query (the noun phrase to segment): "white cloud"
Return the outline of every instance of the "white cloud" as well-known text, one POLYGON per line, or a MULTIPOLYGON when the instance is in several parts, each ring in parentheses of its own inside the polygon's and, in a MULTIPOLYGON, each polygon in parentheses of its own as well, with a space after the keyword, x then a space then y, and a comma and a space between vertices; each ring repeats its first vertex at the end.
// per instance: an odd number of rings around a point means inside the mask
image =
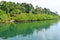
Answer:
POLYGON ((3 0, 0 0, 1 1, 3 0))
MULTIPOLYGON (((24 2, 31 3, 35 6, 38 5, 44 8, 45 7, 51 9, 53 11, 58 11, 56 12, 60 13, 60 7, 59 3, 60 5, 60 0, 3 0, 5 1, 12 1, 21 3, 24 2)), ((1 2, 2 0, 0 0, 1 2)))

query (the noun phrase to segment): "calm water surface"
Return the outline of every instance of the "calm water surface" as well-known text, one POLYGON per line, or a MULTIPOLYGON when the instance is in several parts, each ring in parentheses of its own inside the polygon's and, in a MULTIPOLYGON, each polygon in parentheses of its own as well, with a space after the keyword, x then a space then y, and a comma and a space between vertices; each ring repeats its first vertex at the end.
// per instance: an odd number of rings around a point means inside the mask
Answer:
POLYGON ((51 20, 49 21, 44 21, 36 22, 22 23, 12 23, 6 24, 8 23, 4 24, 0 23, 0 40, 60 40, 60 21, 55 20, 51 20))

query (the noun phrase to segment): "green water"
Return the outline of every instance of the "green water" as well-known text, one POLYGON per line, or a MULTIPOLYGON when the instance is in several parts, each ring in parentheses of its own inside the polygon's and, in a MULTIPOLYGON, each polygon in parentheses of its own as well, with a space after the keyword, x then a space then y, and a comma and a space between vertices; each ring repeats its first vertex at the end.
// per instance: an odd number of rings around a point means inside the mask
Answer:
POLYGON ((35 22, 28 22, 26 23, 26 22, 25 23, 0 23, 0 40, 55 40, 56 39, 56 40, 60 40, 60 38, 55 38, 55 37, 60 37, 58 34, 58 33, 55 33, 56 32, 58 31, 60 33, 59 31, 60 31, 59 27, 60 28, 60 25, 59 25, 60 21, 57 20, 49 20, 49 21, 35 21, 35 22), (53 34, 56 34, 56 35, 52 36, 53 34), (58 30, 59 29, 59 30, 58 30), (53 32, 54 32, 54 33, 53 32))

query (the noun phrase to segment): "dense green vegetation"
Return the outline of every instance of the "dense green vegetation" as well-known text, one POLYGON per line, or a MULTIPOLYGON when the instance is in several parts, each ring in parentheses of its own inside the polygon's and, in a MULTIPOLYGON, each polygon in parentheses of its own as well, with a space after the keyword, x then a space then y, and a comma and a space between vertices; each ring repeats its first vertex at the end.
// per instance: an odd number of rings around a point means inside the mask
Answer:
POLYGON ((53 12, 49 9, 36 6, 36 8, 34 8, 32 4, 23 3, 19 3, 11 2, 1 1, 0 4, 0 22, 7 22, 11 20, 20 21, 26 21, 39 20, 45 20, 49 19, 47 20, 54 19, 58 19, 59 17, 57 13, 58 12, 53 12))
POLYGON ((43 29, 48 30, 46 29, 50 28, 50 26, 58 21, 59 20, 47 20, 49 21, 44 21, 34 22, 22 23, 3 23, 5 24, 0 23, 0 37, 4 39, 6 39, 14 37, 18 35, 25 36, 29 35, 34 33, 35 29, 37 32, 43 29))

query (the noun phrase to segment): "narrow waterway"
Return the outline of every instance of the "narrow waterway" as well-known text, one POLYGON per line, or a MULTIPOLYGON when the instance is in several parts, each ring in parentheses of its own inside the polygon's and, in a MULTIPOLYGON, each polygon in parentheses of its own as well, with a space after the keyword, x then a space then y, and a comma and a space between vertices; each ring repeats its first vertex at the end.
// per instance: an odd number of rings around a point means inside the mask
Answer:
POLYGON ((51 20, 49 21, 44 21, 38 22, 34 22, 30 23, 32 22, 28 23, 22 23, 8 24, 0 24, 0 40, 60 40, 60 21, 51 20))

